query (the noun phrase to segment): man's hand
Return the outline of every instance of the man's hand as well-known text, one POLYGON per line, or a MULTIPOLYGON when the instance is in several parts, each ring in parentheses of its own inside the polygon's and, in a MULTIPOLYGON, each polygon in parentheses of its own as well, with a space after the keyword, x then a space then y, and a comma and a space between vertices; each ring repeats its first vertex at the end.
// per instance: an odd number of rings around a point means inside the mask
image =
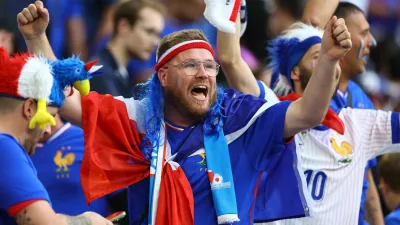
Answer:
POLYGON ((337 61, 344 57, 351 48, 352 46, 351 38, 350 34, 347 29, 344 19, 340 18, 338 20, 336 16, 333 16, 326 26, 322 40, 321 51, 322 54, 327 54, 328 58, 332 61, 337 61))
POLYGON ((88 219, 92 222, 87 224, 97 225, 112 225, 114 224, 110 221, 104 218, 98 214, 93 212, 86 212, 78 216, 78 218, 81 217, 87 219, 88 219))
POLYGON ((38 0, 34 4, 30 4, 28 7, 23 9, 17 16, 17 20, 19 29, 22 34, 26 40, 32 40, 37 38, 44 34, 47 27, 49 23, 49 13, 47 9, 43 7, 43 2, 38 0))

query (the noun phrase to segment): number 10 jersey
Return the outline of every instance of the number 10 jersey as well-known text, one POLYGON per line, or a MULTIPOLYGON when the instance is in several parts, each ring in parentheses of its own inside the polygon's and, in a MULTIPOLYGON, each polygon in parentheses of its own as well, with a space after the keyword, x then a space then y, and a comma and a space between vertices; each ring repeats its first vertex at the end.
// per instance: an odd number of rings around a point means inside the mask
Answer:
POLYGON ((358 223, 358 218, 365 167, 368 161, 376 156, 391 152, 400 152, 400 138, 399 113, 371 110, 346 108, 341 110, 339 116, 345 124, 345 134, 341 135, 331 129, 327 129, 320 127, 301 132, 295 136, 296 147, 296 151, 300 156, 302 163, 302 167, 306 178, 308 191, 315 202, 312 217, 283 220, 269 223, 259 223, 257 224, 280 225, 354 225, 358 223))

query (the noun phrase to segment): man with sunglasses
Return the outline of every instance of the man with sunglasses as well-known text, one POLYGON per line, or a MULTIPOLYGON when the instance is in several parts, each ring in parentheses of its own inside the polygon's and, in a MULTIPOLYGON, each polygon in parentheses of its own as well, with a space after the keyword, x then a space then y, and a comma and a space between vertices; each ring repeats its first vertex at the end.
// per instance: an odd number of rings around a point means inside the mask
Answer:
MULTIPOLYGON (((299 177, 293 166, 297 159, 283 157, 285 152, 294 150, 289 140, 294 135, 302 130, 310 128, 320 123, 326 113, 330 97, 334 91, 335 69, 339 59, 352 47, 344 21, 333 17, 329 24, 322 42, 322 48, 316 72, 306 90, 302 99, 292 103, 284 102, 276 104, 248 95, 244 95, 231 89, 223 89, 217 86, 216 79, 220 67, 214 60, 214 52, 204 34, 198 30, 183 30, 164 37, 158 46, 156 72, 149 82, 149 89, 141 101, 91 92, 88 96, 82 98, 75 92, 60 111, 62 116, 72 122, 83 126, 85 135, 85 156, 81 171, 83 189, 89 202, 123 187, 128 187, 130 224, 245 224, 252 223, 255 190, 262 171, 287 177, 286 183, 270 184, 273 190, 281 189, 287 185, 297 187, 299 177), (279 160, 286 160, 288 168, 276 167, 279 160)), ((42 52, 50 58, 55 58, 45 36, 45 30, 48 23, 42 16, 45 10, 39 2, 37 9, 40 13, 29 18, 19 14, 20 29, 27 41, 27 45, 32 52, 42 52), (33 33, 35 38, 26 37, 33 33)), ((291 215, 309 215, 308 199, 299 188, 290 202, 280 202, 291 210, 291 215)))

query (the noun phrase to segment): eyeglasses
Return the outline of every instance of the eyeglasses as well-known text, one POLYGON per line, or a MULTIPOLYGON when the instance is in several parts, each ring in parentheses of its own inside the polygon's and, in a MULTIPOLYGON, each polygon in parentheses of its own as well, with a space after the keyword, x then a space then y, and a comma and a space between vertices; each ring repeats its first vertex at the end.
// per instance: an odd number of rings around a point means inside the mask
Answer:
POLYGON ((183 69, 186 75, 191 76, 193 76, 197 74, 199 70, 201 65, 202 65, 208 76, 213 77, 218 75, 219 70, 220 66, 217 62, 213 61, 205 61, 203 62, 199 61, 189 60, 176 65, 172 65, 164 67, 164 69, 168 69, 168 67, 175 67, 183 69))

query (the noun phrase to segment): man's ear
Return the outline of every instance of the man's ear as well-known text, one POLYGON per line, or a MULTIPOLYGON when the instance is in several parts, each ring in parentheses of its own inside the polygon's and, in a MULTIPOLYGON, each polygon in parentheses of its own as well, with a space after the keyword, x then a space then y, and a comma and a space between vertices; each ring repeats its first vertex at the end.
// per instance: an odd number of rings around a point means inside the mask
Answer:
POLYGON ((37 110, 37 104, 35 100, 33 99, 27 99, 23 104, 23 116, 29 120, 30 119, 34 116, 37 110))
POLYGON ((166 87, 167 83, 167 74, 166 70, 161 68, 162 69, 159 69, 158 73, 157 73, 162 87, 166 87))
POLYGON ((117 29, 119 30, 115 31, 119 33, 118 34, 123 36, 124 35, 128 32, 131 27, 127 19, 120 19, 117 23, 117 29))
POLYGON ((291 75, 291 79, 294 81, 296 81, 300 80, 300 70, 298 66, 295 66, 292 71, 291 75))

